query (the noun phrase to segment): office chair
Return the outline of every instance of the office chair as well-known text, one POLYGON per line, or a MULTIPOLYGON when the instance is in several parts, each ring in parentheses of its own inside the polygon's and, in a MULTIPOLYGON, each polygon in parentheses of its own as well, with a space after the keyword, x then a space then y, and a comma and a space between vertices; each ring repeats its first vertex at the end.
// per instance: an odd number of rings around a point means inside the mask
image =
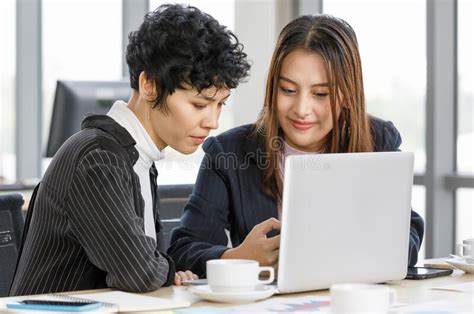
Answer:
POLYGON ((22 235, 24 226, 24 219, 22 211, 22 206, 24 202, 22 194, 16 193, 14 194, 10 194, 0 195, 0 297, 8 296, 9 290, 16 266, 19 251, 22 239, 22 235))
POLYGON ((162 252, 166 252, 166 251, 170 245, 171 235, 172 230, 175 228, 180 226, 180 218, 176 218, 174 219, 165 219, 161 220, 161 229, 159 234, 158 235, 157 243, 159 251, 162 252))
POLYGON ((160 205, 159 210, 160 212, 161 228, 157 241, 159 250, 165 252, 170 244, 172 230, 180 225, 180 218, 184 207, 195 185, 191 184, 186 185, 163 185, 158 187, 158 193, 160 205))

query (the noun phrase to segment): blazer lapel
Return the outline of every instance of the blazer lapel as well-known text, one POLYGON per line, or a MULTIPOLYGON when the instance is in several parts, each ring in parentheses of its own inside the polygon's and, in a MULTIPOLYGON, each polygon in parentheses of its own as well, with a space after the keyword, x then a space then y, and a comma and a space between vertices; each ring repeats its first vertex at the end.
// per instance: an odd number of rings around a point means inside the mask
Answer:
POLYGON ((263 172, 266 166, 266 158, 263 137, 252 135, 248 136, 243 146, 243 150, 244 154, 243 158, 244 162, 239 170, 239 182, 241 191, 243 216, 246 230, 248 232, 257 224, 272 217, 278 218, 278 210, 275 201, 264 192, 262 181, 263 172))

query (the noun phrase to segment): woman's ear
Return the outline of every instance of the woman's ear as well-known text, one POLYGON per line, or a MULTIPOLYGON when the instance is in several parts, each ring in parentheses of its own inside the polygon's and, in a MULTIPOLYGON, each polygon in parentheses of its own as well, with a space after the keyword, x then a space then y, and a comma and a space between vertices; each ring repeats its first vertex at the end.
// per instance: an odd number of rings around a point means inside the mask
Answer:
POLYGON ((142 71, 139 76, 139 90, 140 96, 147 100, 147 101, 151 102, 156 99, 156 86, 154 81, 148 78, 146 72, 142 71))

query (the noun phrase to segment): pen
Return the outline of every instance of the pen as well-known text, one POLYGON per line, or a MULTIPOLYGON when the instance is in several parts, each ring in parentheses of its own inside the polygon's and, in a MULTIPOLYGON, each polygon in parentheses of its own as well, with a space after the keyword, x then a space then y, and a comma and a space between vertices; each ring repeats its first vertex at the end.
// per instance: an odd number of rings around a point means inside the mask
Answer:
POLYGON ((434 268, 443 269, 454 269, 456 268, 451 265, 446 263, 442 263, 443 262, 439 263, 424 263, 424 267, 434 268))

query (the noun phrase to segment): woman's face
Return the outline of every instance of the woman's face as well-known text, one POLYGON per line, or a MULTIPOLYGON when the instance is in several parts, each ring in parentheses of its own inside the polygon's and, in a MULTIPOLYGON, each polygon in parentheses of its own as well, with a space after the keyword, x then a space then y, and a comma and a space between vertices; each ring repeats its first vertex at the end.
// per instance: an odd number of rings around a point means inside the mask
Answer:
POLYGON ((279 123, 284 133, 284 139, 290 146, 298 150, 308 152, 317 152, 322 150, 322 140, 333 128, 329 95, 329 90, 327 76, 323 59, 317 54, 298 49, 290 53, 284 58, 279 78, 277 97, 277 107, 279 123))
POLYGON ((181 153, 186 154, 193 153, 209 134, 210 131, 218 128, 218 120, 221 112, 222 106, 229 96, 231 92, 226 88, 218 89, 214 87, 199 92, 195 89, 191 88, 187 89, 176 89, 173 94, 169 95, 165 100, 169 110, 166 114, 156 109, 150 109, 151 136, 160 147, 169 146, 181 153))

